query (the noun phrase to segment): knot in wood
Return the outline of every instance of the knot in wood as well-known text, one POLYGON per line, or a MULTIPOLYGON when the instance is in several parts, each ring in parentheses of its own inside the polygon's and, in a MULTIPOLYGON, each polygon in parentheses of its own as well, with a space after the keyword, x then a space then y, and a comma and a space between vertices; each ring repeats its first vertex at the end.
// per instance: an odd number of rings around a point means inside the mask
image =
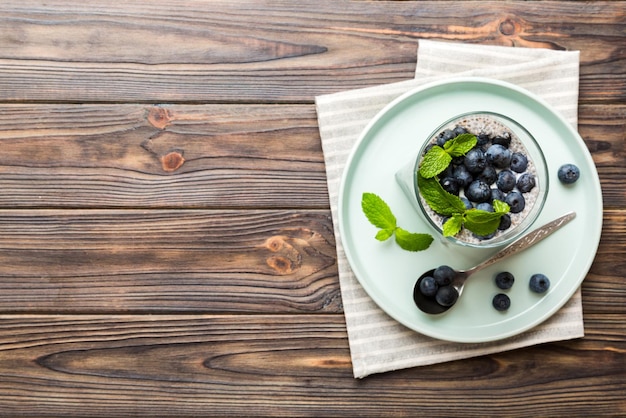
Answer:
POLYGON ((170 113, 167 109, 159 107, 152 107, 148 112, 147 119, 150 124, 160 130, 164 129, 169 125, 171 121, 171 117, 170 113))
POLYGON ((508 36, 514 35, 516 32, 516 25, 514 21, 509 18, 508 18, 501 22, 499 26, 499 30, 503 35, 508 36))
POLYGON ((178 169, 184 164, 185 160, 181 152, 177 151, 172 151, 162 156, 161 157, 161 162, 163 170, 167 172, 172 172, 178 169))

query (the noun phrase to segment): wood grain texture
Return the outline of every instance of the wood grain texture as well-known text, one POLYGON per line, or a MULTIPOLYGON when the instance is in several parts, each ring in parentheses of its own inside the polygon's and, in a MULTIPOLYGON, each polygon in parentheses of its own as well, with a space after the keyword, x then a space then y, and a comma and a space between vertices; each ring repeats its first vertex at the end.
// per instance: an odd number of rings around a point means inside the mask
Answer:
MULTIPOLYGON (((0 105, 0 142, 0 188, 3 192, 0 208, 93 208, 112 207, 135 208, 328 208, 329 204, 324 164, 315 111, 313 105, 169 105, 155 106, 138 104, 118 105, 6 105, 0 105)), ((615 208, 626 206, 626 194, 621 184, 626 158, 626 105, 581 105, 579 129, 598 167, 606 206, 615 208)))
POLYGON ((0 27, 4 28, 0 50, 0 101, 131 102, 242 102, 312 102, 314 95, 405 80, 413 77, 417 46, 419 38, 527 47, 545 47, 560 50, 582 50, 581 101, 586 102, 625 102, 626 84, 623 23, 626 7, 625 1, 587 2, 557 1, 456 1, 382 2, 335 0, 299 2, 158 1, 145 2, 134 0, 113 4, 100 0, 82 4, 71 1, 50 2, 7 0, 0 5, 0 27))
POLYGON ((376 416, 391 414, 395 416, 565 416, 574 409, 582 416, 618 416, 626 412, 623 395, 626 387, 623 377, 625 371, 626 333, 618 317, 588 317, 589 331, 584 339, 550 344, 538 347, 374 376, 360 381, 352 379, 345 327, 342 315, 256 316, 70 316, 5 316, 0 318, 0 415, 7 416, 27 410, 33 414, 73 416, 132 415, 169 416, 376 416))
POLYGON ((133 312, 293 312, 342 312, 337 276, 336 255, 330 213, 325 211, 296 212, 290 211, 130 211, 95 210, 45 211, 0 211, 0 312, 133 312))

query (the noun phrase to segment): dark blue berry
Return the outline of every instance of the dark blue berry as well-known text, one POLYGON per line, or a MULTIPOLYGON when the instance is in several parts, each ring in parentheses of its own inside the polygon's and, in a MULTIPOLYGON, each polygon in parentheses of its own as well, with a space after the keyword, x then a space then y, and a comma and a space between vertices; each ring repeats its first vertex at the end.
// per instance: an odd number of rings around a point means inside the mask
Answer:
POLYGON ((491 137, 488 134, 484 133, 480 133, 477 137, 477 146, 481 147, 485 145, 491 141, 491 137))
POLYGON ((457 300, 459 295, 457 290, 452 286, 443 286, 438 288, 435 298, 439 305, 448 307, 453 305, 457 300))
POLYGON ((466 153, 464 160, 464 164, 470 173, 474 174, 478 174, 482 172, 485 168, 487 164, 487 160, 482 150, 478 148, 474 148, 466 153))
POLYGON ((432 276, 425 276, 420 282, 419 288, 421 293, 425 296, 430 297, 434 297, 436 294, 439 287, 435 280, 432 276))
POLYGON ((501 293, 496 295, 495 295, 492 301, 493 306, 496 310, 500 311, 504 311, 509 309, 511 304, 510 298, 506 295, 501 293))
POLYGON ((453 130, 455 137, 468 132, 464 127, 460 126, 457 125, 453 130))
POLYGON ((489 165, 488 164, 485 168, 476 178, 481 180, 490 185, 494 183, 497 179, 497 174, 496 170, 493 166, 489 165))
POLYGON ((492 144, 487 150, 485 154, 487 161, 491 163, 494 166, 501 169, 506 168, 510 165, 511 159, 511 151, 507 148, 502 145, 498 144, 492 144))
POLYGON ((503 170, 498 174, 498 178, 496 184, 499 189, 504 192, 508 192, 514 189, 516 185, 516 176, 512 171, 508 170, 503 170))
POLYGON ((501 289, 505 290, 506 289, 510 289, 513 285, 515 280, 513 275, 509 272, 501 272, 496 275, 495 280, 496 286, 501 289))
POLYGON ((459 165, 454 168, 453 175, 460 187, 466 187, 474 180, 472 175, 467 169, 464 165, 459 165))
POLYGON ((544 293, 549 289, 550 285, 550 280, 543 274, 533 274, 530 279, 529 284, 530 289, 534 292, 539 293, 544 293))
POLYGON ((561 182, 565 184, 570 184, 574 183, 579 179, 580 175, 580 170, 576 165, 572 164, 564 164, 559 168, 558 173, 558 177, 561 182))
POLYGON ((511 155, 510 169, 515 172, 520 173, 526 171, 528 164, 528 160, 525 155, 518 152, 516 152, 511 155))
POLYGON ((480 180, 475 180, 466 188, 465 193, 466 196, 470 201, 478 203, 485 202, 489 201, 491 197, 491 189, 489 185, 484 182, 480 180))
POLYGON ((459 191, 459 186, 457 182, 454 178, 450 177, 445 177, 440 180, 440 184, 445 191, 454 195, 458 195, 459 191))
POLYGON ((439 146, 443 147, 446 142, 454 138, 455 136, 454 132, 450 129, 446 129, 438 135, 436 142, 439 146))
POLYGON ((500 224, 499 222, 498 230, 504 231, 505 230, 511 227, 512 222, 509 214, 504 214, 500 219, 500 224))
POLYGON ((493 138, 492 143, 504 146, 506 148, 508 148, 511 142, 512 137, 511 136, 510 132, 505 132, 493 138))
POLYGON ((505 198, 505 202, 509 205, 511 213, 518 213, 522 211, 525 207, 525 200, 522 194, 514 191, 507 194, 505 198))
POLYGON ((451 284, 453 279, 455 275, 455 271, 450 267, 446 265, 438 266, 433 273, 433 277, 439 286, 446 286, 451 284))
POLYGON ((491 188, 491 199, 492 201, 497 200, 504 202, 505 198, 505 194, 500 189, 496 188, 491 188))
POLYGON ((519 191, 523 193, 527 193, 528 192, 534 188, 536 184, 535 177, 532 175, 528 173, 523 173, 518 179, 516 184, 519 191))
POLYGON ((494 212, 494 208, 493 205, 487 202, 483 202, 476 205, 476 209, 485 211, 490 212, 494 212))
POLYGON ((461 200, 465 206, 466 209, 471 209, 474 207, 470 200, 465 197, 460 197, 461 200))

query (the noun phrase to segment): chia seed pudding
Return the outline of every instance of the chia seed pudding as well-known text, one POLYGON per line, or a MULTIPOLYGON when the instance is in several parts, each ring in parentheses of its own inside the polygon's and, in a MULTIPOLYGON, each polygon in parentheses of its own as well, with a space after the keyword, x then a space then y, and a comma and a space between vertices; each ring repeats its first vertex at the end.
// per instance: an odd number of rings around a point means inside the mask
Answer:
MULTIPOLYGON (((515 122, 501 115, 483 112, 463 115, 451 120, 437 129, 421 150, 416 170, 418 170, 424 155, 433 145, 443 146, 445 142, 462 133, 469 133, 477 136, 477 145, 463 157, 454 158, 446 171, 437 176, 443 189, 462 198, 467 206, 475 208, 482 203, 472 199, 475 195, 471 190, 468 194, 469 183, 479 178, 491 188, 491 195, 485 203, 492 204, 494 196, 510 205, 512 210, 505 216, 510 217, 510 227, 503 221, 495 232, 487 236, 478 236, 464 227, 453 237, 449 237, 453 242, 473 246, 489 246, 507 242, 515 236, 520 234, 530 226, 541 209, 547 188, 547 181, 545 163, 540 149, 529 133, 515 122), (483 155, 491 169, 490 175, 485 175, 486 171, 474 171, 469 179, 465 178, 462 173, 455 177, 457 167, 465 165, 469 167, 464 159, 477 148, 477 154, 483 155), (503 150, 500 146, 504 147, 508 156, 516 156, 514 170, 511 166, 510 158, 504 163, 496 160, 495 150, 503 150), (523 197, 521 207, 510 203, 520 199, 518 193, 523 197), (500 177, 508 180, 508 186, 501 182, 500 177), (528 182, 519 181, 523 175, 528 182), (514 178, 514 187, 510 186, 514 178)), ((433 211, 418 191, 418 199, 422 209, 431 223, 440 233, 447 218, 433 211)), ((460 172, 466 168, 461 167, 460 172)))

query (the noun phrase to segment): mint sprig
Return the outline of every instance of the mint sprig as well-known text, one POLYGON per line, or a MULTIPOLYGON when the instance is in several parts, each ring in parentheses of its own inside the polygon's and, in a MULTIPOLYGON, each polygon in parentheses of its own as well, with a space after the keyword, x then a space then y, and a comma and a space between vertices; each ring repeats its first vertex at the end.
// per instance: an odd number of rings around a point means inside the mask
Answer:
POLYGON ((493 200, 494 212, 490 212, 474 208, 470 209, 466 209, 464 204, 459 197, 444 190, 436 177, 430 178, 425 178, 418 172, 418 187, 423 198, 433 211, 441 215, 450 217, 443 225, 442 232, 444 236, 454 236, 464 227, 478 235, 485 236, 495 232, 499 226, 502 215, 508 213, 510 209, 509 205, 504 202, 497 200, 493 200))
POLYGON ((419 169, 419 174, 425 178, 432 178, 444 171, 449 165, 453 158, 461 156, 465 154, 475 146, 477 142, 476 136, 468 133, 464 133, 446 142, 443 147, 435 145, 430 148, 424 156, 419 169))
POLYGON ((395 235, 395 242, 403 249, 409 251, 422 251, 428 249, 434 238, 430 234, 416 233, 411 233, 398 226, 396 218, 387 203, 377 195, 373 193, 363 193, 361 203, 362 209, 365 215, 370 222, 379 229, 375 237, 378 241, 385 241, 395 235))

